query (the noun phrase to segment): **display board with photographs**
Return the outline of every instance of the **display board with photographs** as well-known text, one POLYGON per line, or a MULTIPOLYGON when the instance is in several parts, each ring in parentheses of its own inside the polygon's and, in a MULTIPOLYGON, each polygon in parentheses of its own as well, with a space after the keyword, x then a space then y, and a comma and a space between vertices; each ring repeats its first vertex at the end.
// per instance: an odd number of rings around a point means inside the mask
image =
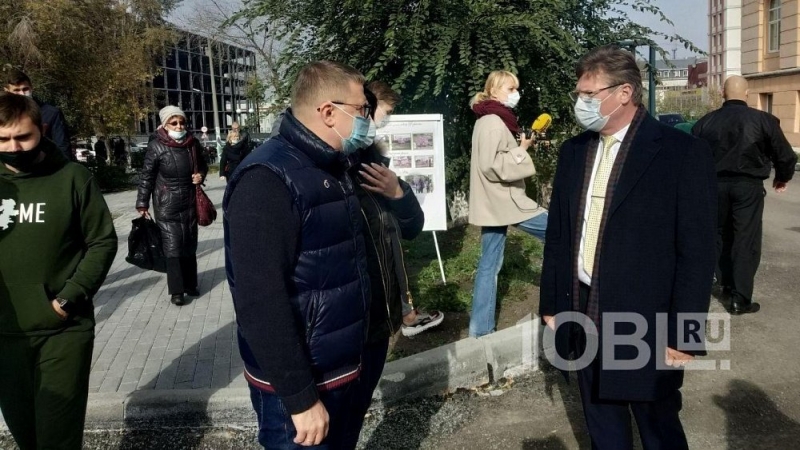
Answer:
POLYGON ((424 231, 447 230, 443 127, 443 116, 435 114, 428 115, 393 115, 386 126, 378 130, 378 140, 388 151, 387 155, 391 160, 390 167, 398 176, 409 184, 419 201, 425 214, 425 222, 424 231))

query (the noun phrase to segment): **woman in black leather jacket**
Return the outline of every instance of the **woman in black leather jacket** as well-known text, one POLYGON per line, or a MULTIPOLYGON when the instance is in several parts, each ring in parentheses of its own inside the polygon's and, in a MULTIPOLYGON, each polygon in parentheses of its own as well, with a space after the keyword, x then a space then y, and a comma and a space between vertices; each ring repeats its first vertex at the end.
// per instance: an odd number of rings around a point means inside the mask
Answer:
POLYGON ((198 228, 196 208, 195 185, 203 183, 208 170, 200 143, 186 131, 186 117, 184 112, 175 106, 166 106, 159 113, 162 124, 149 142, 140 176, 136 208, 144 216, 149 218, 150 197, 153 198, 154 215, 161 232, 164 253, 167 259, 167 274, 168 288, 172 304, 184 305, 184 295, 199 296, 197 279, 197 258, 198 228))

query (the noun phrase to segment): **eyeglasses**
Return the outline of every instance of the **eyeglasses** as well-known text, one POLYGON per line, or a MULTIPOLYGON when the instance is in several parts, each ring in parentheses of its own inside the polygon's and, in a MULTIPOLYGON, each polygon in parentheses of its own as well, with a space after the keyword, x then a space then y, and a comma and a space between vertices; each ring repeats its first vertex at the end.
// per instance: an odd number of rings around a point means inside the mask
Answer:
POLYGON ((574 103, 578 98, 585 99, 589 99, 593 98, 598 94, 603 91, 623 85, 624 83, 620 83, 613 85, 609 86, 593 91, 573 91, 568 94, 574 103))
POLYGON ((174 121, 172 122, 168 122, 167 124, 171 126, 185 126, 185 122, 181 121, 174 121))
POLYGON ((343 102, 335 101, 330 102, 337 105, 343 105, 352 106, 355 110, 359 112, 362 117, 367 118, 371 117, 372 111, 372 106, 367 103, 363 104, 364 105, 351 104, 343 102))

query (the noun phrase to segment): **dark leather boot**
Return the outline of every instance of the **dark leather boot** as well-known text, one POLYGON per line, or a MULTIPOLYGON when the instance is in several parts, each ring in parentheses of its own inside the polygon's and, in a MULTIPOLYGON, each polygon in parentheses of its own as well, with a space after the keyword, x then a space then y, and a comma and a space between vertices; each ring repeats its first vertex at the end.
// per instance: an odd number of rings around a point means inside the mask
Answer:
POLYGON ((178 306, 183 306, 185 303, 184 299, 184 295, 182 293, 180 294, 175 294, 171 295, 171 303, 178 306))

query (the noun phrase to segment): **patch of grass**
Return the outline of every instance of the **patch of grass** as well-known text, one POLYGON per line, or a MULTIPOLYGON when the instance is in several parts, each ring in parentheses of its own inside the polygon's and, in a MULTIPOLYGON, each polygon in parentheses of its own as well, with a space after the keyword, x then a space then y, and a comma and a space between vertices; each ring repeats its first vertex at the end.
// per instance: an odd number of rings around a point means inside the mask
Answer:
MULTIPOLYGON (((460 227, 437 233, 447 284, 442 284, 432 233, 424 232, 412 242, 404 242, 406 264, 415 305, 446 311, 466 311, 470 309, 475 275, 481 251, 480 238, 480 228, 472 226, 460 227)), ((507 301, 522 300, 533 286, 539 284, 543 246, 538 240, 510 227, 505 250, 504 265, 498 280, 498 298, 507 301)))

